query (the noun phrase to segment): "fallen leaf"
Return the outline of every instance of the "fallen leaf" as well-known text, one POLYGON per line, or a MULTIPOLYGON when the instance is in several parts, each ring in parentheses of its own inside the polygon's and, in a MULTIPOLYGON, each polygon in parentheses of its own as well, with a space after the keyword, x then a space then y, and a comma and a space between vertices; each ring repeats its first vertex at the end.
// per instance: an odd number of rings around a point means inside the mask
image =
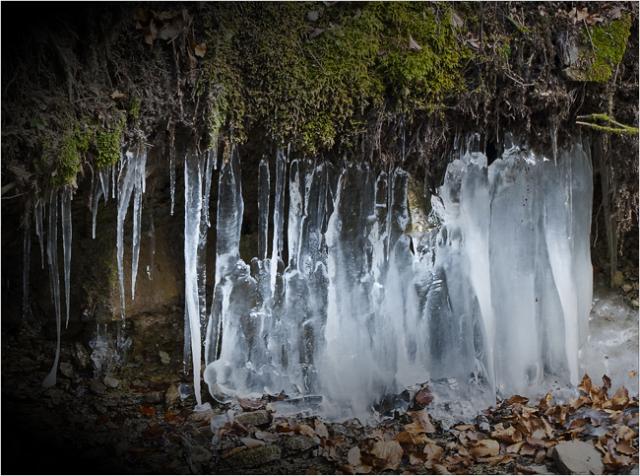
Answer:
POLYGON ((578 385, 578 389, 585 393, 587 395, 589 395, 591 391, 592 387, 592 382, 590 378, 587 374, 585 374, 580 384, 578 385))
POLYGON ((628 455, 633 455, 638 450, 636 450, 630 446, 630 444, 626 441, 622 441, 616 445, 616 451, 623 454, 628 455))
POLYGON ((447 467, 443 465, 439 464, 435 464, 437 465, 433 465, 433 470, 435 474, 442 475, 448 475, 453 473, 449 472, 447 467))
POLYGON ((326 425, 321 421, 317 419, 316 419, 314 424, 315 428, 315 433, 321 438, 329 438, 329 434, 326 425))
POLYGON ((409 425, 405 425, 405 430, 410 431, 414 430, 417 431, 422 431, 428 434, 435 433, 436 429, 432 423, 429 415, 426 410, 419 410, 421 411, 407 412, 407 414, 413 419, 413 423, 409 425), (408 427, 412 429, 406 428, 408 427))
POLYGON ((403 456, 403 450, 400 444, 394 440, 390 440, 388 441, 378 441, 375 443, 371 452, 376 458, 383 461, 384 465, 384 469, 397 469, 403 456))
POLYGON ((500 448, 498 441, 490 439, 484 439, 474 444, 470 449, 471 454, 476 458, 483 458, 498 455, 500 448))
POLYGON ((428 406, 433 400, 433 396, 428 386, 425 386, 418 391, 415 396, 414 399, 415 404, 421 408, 428 406))
POLYGON ((440 461, 444 452, 443 448, 432 442, 428 442, 423 449, 423 453, 428 461, 440 461))
POLYGON ((528 403, 529 399, 525 397, 518 395, 514 395, 505 402, 510 405, 519 404, 523 405, 527 403, 528 403))
POLYGON ((402 431, 396 435, 396 439, 399 443, 403 444, 416 445, 424 444, 427 439, 426 435, 423 433, 418 433, 406 431, 402 431))
POLYGON ((517 430, 513 427, 504 428, 501 422, 489 436, 499 441, 510 444, 516 443, 523 440, 523 435, 517 430))
POLYGON ((519 453, 520 449, 524 443, 525 442, 520 442, 507 446, 505 450, 507 453, 511 453, 515 454, 519 453))

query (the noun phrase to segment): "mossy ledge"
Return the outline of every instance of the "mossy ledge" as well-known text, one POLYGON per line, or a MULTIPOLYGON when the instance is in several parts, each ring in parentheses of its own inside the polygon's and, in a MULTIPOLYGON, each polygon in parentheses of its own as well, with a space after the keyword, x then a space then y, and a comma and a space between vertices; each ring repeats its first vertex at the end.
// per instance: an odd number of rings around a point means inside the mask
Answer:
MULTIPOLYGON (((176 126, 191 131, 188 138, 199 151, 211 147, 218 138, 239 143, 262 141, 266 147, 289 145, 300 154, 334 156, 351 152, 386 161, 405 150, 410 163, 438 170, 456 132, 485 129, 488 141, 499 141, 501 131, 511 128, 528 135, 532 141, 547 141, 550 119, 568 133, 575 127, 575 116, 600 110, 606 93, 596 84, 609 81, 617 64, 629 63, 615 86, 623 91, 637 69, 637 47, 637 6, 627 2, 585 7, 604 19, 590 26, 575 20, 576 10, 564 3, 518 4, 369 2, 221 3, 204 4, 125 4, 42 11, 43 23, 32 22, 6 60, 7 70, 16 73, 3 78, 3 170, 10 178, 17 165, 28 173, 15 177, 19 187, 38 190, 75 184, 86 164, 97 170, 117 163, 122 147, 139 142, 154 144, 171 143, 176 126), (590 46, 582 60, 588 67, 581 83, 565 78, 557 64, 557 37, 565 33, 590 46), (34 30, 46 32, 48 41, 33 45, 34 30), (574 99, 577 93, 585 95, 579 104, 574 99)), ((615 113, 623 123, 634 124, 637 116, 632 109, 615 113)))

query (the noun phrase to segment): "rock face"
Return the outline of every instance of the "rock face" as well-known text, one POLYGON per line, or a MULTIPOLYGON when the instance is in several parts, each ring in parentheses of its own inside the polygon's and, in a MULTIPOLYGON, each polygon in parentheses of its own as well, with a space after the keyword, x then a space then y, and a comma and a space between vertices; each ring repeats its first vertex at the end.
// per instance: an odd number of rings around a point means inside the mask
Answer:
POLYGON ((235 417, 235 421, 245 426, 262 426, 268 424, 271 420, 271 416, 267 411, 263 410, 251 412, 241 414, 235 417))
POLYGON ((560 442, 554 449, 554 457, 561 471, 568 474, 602 474, 604 470, 600 455, 592 444, 579 441, 560 442))

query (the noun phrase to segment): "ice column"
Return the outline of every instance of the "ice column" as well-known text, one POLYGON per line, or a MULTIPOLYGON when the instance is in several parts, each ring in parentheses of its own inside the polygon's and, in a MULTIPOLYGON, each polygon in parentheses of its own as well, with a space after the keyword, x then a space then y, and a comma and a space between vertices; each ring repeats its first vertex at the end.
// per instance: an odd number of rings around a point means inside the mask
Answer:
POLYGON ((263 158, 260 162, 259 167, 258 207, 259 235, 259 253, 258 255, 259 259, 263 260, 267 257, 268 239, 269 211, 270 177, 268 161, 263 158))
POLYGON ((200 302, 198 291, 198 254, 200 235, 202 204, 202 179, 200 162, 196 154, 188 153, 185 159, 184 176, 185 206, 184 245, 185 273, 185 306, 189 324, 189 334, 191 342, 191 352, 193 368, 194 391, 198 405, 202 404, 200 386, 201 356, 202 356, 201 343, 200 302))
POLYGON ((58 191, 51 191, 49 201, 49 214, 47 240, 47 252, 50 280, 50 289, 53 299, 56 318, 56 327, 57 333, 56 348, 54 360, 52 367, 49 373, 45 378, 43 382, 43 387, 50 387, 56 384, 58 363, 60 355, 61 325, 61 308, 60 295, 59 272, 57 258, 57 248, 58 244, 57 239, 58 201, 58 191))
POLYGON ((73 191, 67 187, 63 192, 62 196, 61 205, 63 240, 64 275, 65 283, 66 324, 67 328, 69 323, 70 301, 70 282, 72 239, 72 223, 71 202, 73 198, 73 191))

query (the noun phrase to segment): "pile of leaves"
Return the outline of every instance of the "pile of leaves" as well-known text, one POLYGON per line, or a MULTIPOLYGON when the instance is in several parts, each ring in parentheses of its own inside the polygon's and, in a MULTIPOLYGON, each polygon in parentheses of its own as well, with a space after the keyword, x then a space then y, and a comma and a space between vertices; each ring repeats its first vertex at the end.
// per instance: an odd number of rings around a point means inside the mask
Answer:
POLYGON ((414 399, 412 410, 372 427, 363 425, 357 420, 338 423, 328 422, 316 417, 283 417, 277 415, 267 399, 240 402, 244 411, 233 416, 232 411, 211 420, 216 452, 216 465, 231 471, 277 462, 284 458, 303 453, 326 460, 334 471, 347 474, 365 474, 389 471, 396 472, 449 474, 454 473, 478 473, 502 471, 523 474, 564 472, 556 461, 555 447, 562 442, 581 441, 593 446, 600 454, 606 473, 626 472, 638 461, 638 397, 630 397, 626 388, 621 387, 610 396, 611 380, 604 375, 601 386, 596 386, 586 374, 579 386, 579 396, 567 402, 556 402, 549 393, 536 404, 524 396, 515 395, 488 409, 472 423, 461 423, 447 430, 438 422, 431 419, 427 409, 414 399))

